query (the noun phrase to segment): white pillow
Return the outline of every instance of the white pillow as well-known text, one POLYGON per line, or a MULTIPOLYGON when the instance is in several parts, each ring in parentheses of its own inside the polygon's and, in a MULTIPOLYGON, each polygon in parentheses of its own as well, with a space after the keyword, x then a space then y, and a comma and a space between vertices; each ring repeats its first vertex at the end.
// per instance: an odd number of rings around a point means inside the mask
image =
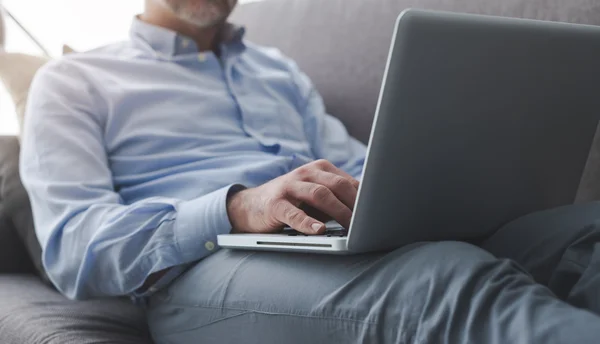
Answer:
MULTIPOLYGON (((45 57, 28 55, 19 53, 5 53, 0 50, 0 79, 13 100, 15 107, 18 122, 20 127, 19 139, 22 131, 27 99, 30 87, 33 79, 37 71, 46 63, 50 61, 50 58, 45 57)), ((77 52, 67 45, 63 45, 63 55, 77 52)))
POLYGON ((0 53, 0 79, 3 83, 6 89, 11 96, 14 103, 18 121, 21 128, 22 128, 27 98, 31 84, 36 72, 46 63, 51 59, 47 58, 17 53, 0 53))

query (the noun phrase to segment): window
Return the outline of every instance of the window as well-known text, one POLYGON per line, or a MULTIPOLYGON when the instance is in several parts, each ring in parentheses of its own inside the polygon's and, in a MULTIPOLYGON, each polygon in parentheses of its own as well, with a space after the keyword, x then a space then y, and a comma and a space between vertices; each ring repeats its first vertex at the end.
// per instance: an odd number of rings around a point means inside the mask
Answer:
MULTIPOLYGON (((52 56, 61 56, 63 44, 67 44, 77 51, 87 50, 116 41, 127 39, 130 24, 134 15, 143 11, 144 0, 101 0, 95 1, 83 0, 0 0, 3 4, 28 31, 49 51, 52 56)), ((10 19, 6 18, 6 51, 34 54, 41 54, 40 50, 28 36, 10 19)), ((13 134, 17 132, 17 123, 12 105, 5 90, 0 85, 0 135, 13 134)), ((240 0, 240 4, 257 0, 240 0)))
MULTIPOLYGON (((6 42, 5 49, 8 51, 15 51, 37 55, 42 54, 42 52, 36 45, 20 28, 14 21, 7 17, 4 18, 5 26, 6 42)), ((18 129, 18 125, 13 104, 8 93, 2 84, 0 84, 0 135, 13 135, 17 133, 18 129)))
MULTIPOLYGON (((54 56, 60 56, 62 51, 62 45, 66 43, 77 50, 86 50, 119 40, 127 38, 129 26, 134 15, 142 11, 144 0, 104 0, 100 1, 60 0, 47 1, 41 0, 2 0, 5 6, 50 52, 54 56)), ((9 30, 6 44, 11 44, 12 34, 9 30)))
MULTIPOLYGON (((102 45, 127 38, 129 26, 134 15, 142 11, 144 0, 104 0, 100 1, 58 0, 49 1, 37 0, 2 0, 3 4, 26 29, 49 51, 52 56, 61 56, 63 44, 67 44, 76 50, 87 50, 102 45)), ((43 53, 28 36, 9 18, 5 18, 6 24, 6 51, 17 52, 39 55, 43 53)), ((0 135, 13 135, 17 133, 18 127, 13 105, 5 89, 0 85, 0 135)))

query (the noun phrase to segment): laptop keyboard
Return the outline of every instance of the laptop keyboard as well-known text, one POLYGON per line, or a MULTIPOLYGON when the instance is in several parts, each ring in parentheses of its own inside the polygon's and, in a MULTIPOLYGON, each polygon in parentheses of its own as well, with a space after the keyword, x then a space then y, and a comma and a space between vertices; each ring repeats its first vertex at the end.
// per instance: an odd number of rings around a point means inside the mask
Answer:
MULTIPOLYGON (((324 233, 320 235, 315 235, 317 236, 334 237, 346 237, 348 233, 348 231, 341 227, 339 228, 335 229, 327 229, 324 233)), ((282 233, 287 235, 290 236, 307 236, 309 235, 293 230, 286 230, 282 233)))

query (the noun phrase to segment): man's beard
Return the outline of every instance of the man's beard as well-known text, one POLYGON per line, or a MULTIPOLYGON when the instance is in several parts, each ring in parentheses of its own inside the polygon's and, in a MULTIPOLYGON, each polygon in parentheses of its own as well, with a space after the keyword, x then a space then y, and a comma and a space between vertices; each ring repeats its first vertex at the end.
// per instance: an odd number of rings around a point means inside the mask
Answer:
POLYGON ((189 23, 199 28, 206 28, 221 24, 225 21, 233 9, 237 2, 237 0, 162 0, 177 16, 189 23))

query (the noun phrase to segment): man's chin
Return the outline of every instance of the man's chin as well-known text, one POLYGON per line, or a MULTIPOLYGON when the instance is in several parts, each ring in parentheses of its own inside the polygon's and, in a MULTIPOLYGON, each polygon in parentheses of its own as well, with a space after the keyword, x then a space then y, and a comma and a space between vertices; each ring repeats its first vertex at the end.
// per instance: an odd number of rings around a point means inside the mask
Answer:
POLYGON ((188 23, 193 25, 194 26, 198 29, 205 29, 223 26, 226 22, 227 16, 223 19, 212 21, 188 21, 188 23))
POLYGON ((185 17, 181 19, 183 19, 190 24, 200 29, 204 29, 223 25, 226 21, 229 15, 218 15, 220 16, 215 16, 211 18, 205 18, 185 17))

